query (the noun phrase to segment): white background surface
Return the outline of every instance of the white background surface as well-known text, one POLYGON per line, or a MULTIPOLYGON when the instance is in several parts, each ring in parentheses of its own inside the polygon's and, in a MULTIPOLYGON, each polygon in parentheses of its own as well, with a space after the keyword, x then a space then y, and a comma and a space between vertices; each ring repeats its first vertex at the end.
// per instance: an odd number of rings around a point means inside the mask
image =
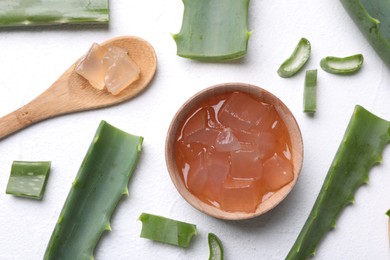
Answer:
MULTIPOLYGON (((390 72, 363 37, 338 1, 313 1, 309 0, 281 1, 251 1, 249 11, 249 28, 253 33, 249 43, 247 56, 237 62, 218 64, 196 62, 176 56, 176 46, 170 35, 180 30, 183 8, 181 0, 149 0, 137 1, 115 0, 110 3, 111 22, 108 28, 69 26, 56 28, 0 29, 0 117, 25 104, 43 91, 95 42, 100 42, 118 35, 134 35, 144 38, 154 46, 158 60, 158 68, 154 79, 147 90, 131 101, 114 107, 63 116, 42 122, 0 141, 0 259, 42 259, 47 244, 72 183, 99 123, 102 119, 130 133, 144 136, 143 153, 129 185, 130 196, 121 201, 112 219, 112 231, 101 238, 95 253, 96 259, 208 259, 207 232, 215 232, 224 243, 226 259, 284 259, 294 242, 312 207, 356 104, 360 104, 377 115, 390 120, 390 72), (251 220, 234 222, 217 220, 197 211, 184 201, 174 187, 166 169, 164 155, 165 135, 174 113, 190 96, 209 86, 220 83, 238 81, 258 85, 277 95, 293 112, 301 128, 305 147, 304 167, 298 183, 284 202, 268 214, 251 220), (41 202, 5 195, 12 160, 52 160, 52 170, 44 198, 41 202), (141 223, 136 219, 143 211, 197 224, 199 233, 189 249, 182 249, 139 238, 141 223), (309 39, 312 45, 312 56, 305 69, 318 69, 318 96, 317 113, 311 118, 302 112, 304 71, 289 79, 280 78, 275 71, 290 54, 301 37, 309 39), (347 56, 362 52, 366 62, 358 74, 351 76, 340 76, 328 74, 320 69, 319 62, 323 56, 347 56)), ((386 148, 383 158, 383 164, 374 168, 370 174, 370 183, 357 191, 355 205, 346 207, 337 223, 337 227, 322 240, 315 259, 390 259, 386 212, 390 207, 390 149, 386 148)))

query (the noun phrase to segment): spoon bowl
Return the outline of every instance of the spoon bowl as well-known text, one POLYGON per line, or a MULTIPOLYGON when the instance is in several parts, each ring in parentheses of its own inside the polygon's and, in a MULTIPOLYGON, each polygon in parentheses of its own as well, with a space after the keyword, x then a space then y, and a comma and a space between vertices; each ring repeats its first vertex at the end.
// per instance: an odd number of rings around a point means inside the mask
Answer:
POLYGON ((128 100, 137 95, 147 87, 152 79, 155 73, 157 65, 157 60, 155 52, 152 46, 146 41, 140 38, 132 36, 120 36, 101 43, 102 46, 117 46, 127 51, 129 56, 138 66, 140 70, 139 78, 118 95, 113 95, 106 91, 100 91, 91 86, 87 80, 75 72, 75 68, 77 61, 69 68, 44 92, 29 103, 5 116, 0 119, 0 139, 39 121, 60 115, 76 112, 95 109, 114 105, 128 100))
POLYGON ((249 219, 258 216, 267 212, 276 206, 285 198, 295 185, 301 170, 303 161, 303 143, 301 133, 298 125, 293 115, 284 103, 271 93, 259 87, 243 83, 226 83, 213 86, 202 91, 196 94, 187 101, 178 111, 174 117, 168 130, 166 140, 165 154, 167 167, 168 171, 173 182, 178 191, 185 200, 197 209, 211 216, 222 219, 233 220, 249 219), (291 140, 291 152, 294 177, 292 181, 271 195, 265 200, 259 204, 255 212, 236 212, 224 211, 219 208, 206 203, 199 199, 188 190, 182 176, 177 167, 174 148, 178 132, 183 122, 191 112, 198 108, 202 102, 210 98, 234 91, 240 91, 257 97, 263 102, 273 105, 286 126, 291 140))

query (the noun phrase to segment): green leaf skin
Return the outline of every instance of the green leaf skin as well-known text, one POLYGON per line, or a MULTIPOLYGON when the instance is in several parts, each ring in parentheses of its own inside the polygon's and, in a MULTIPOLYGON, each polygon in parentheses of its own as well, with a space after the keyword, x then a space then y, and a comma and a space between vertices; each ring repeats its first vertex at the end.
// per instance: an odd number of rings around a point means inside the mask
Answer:
POLYGON ((61 212, 56 226, 47 247, 44 259, 51 259, 55 260, 68 259, 93 259, 93 252, 102 234, 106 230, 111 230, 110 223, 110 218, 121 197, 128 194, 128 183, 136 165, 141 149, 143 138, 138 136, 134 136, 124 132, 102 121, 99 126, 91 144, 84 159, 61 212))
POLYGON ((316 88, 317 82, 317 70, 307 70, 305 76, 304 97, 304 112, 309 113, 315 113, 316 111, 316 100, 317 86, 316 88))
POLYGON ((43 25, 70 24, 82 24, 86 23, 91 24, 104 24, 109 22, 109 13, 108 0, 59 0, 55 1, 51 0, 0 0, 0 27, 28 26, 43 25))
POLYGON ((299 235, 295 243, 291 249, 286 259, 305 259, 314 254, 317 246, 324 235, 330 230, 335 227, 337 218, 341 213, 343 208, 354 201, 354 195, 357 189, 363 184, 368 183, 368 175, 371 168, 376 164, 381 162, 383 149, 390 139, 389 129, 390 127, 390 122, 382 119, 369 112, 360 106, 356 106, 353 114, 345 133, 344 137, 334 158, 321 189, 310 214, 299 235))
POLYGON ((22 161, 14 161, 12 164, 10 177, 6 189, 6 193, 17 196, 31 198, 40 200, 43 196, 47 183, 50 171, 51 162, 47 161, 38 162, 22 161))
POLYGON ((364 61, 364 57, 360 54, 350 56, 346 57, 335 57, 329 56, 322 59, 321 58, 320 64, 321 68, 325 71, 329 73, 335 74, 346 75, 355 73, 359 71, 362 66, 364 61))
POLYGON ((363 34, 378 54, 390 69, 390 15, 389 17, 390 9, 390 1, 386 0, 340 0, 345 9, 363 34))
POLYGON ((311 53, 311 45, 309 41, 305 38, 301 38, 293 52, 290 57, 281 64, 277 72, 278 73, 280 77, 287 78, 294 76, 297 72, 299 72, 306 63, 310 57, 311 53))
POLYGON ((159 216, 146 213, 142 213, 139 218, 142 223, 142 228, 141 232, 140 237, 145 238, 152 240, 185 248, 189 246, 191 241, 192 237, 197 234, 196 225, 191 224, 159 216))
POLYGON ((248 14, 249 0, 189 0, 183 0, 184 6, 184 11, 182 24, 180 32, 173 36, 177 46, 177 55, 182 57, 212 62, 236 59, 244 56, 247 52, 247 46, 250 35, 248 31, 248 14))
POLYGON ((214 234, 213 233, 209 233, 208 236, 208 241, 210 253, 209 260, 223 260, 224 258, 224 253, 222 243, 218 237, 214 234))

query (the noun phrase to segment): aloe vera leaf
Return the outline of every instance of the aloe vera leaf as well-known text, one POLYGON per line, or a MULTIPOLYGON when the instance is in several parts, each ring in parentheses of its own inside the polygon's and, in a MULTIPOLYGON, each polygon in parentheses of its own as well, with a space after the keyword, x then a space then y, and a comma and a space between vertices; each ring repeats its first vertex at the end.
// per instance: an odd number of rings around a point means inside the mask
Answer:
POLYGON ((143 137, 135 136, 122 131, 107 123, 103 120, 99 126, 80 168, 60 214, 59 218, 45 252, 44 259, 93 259, 93 252, 102 234, 106 230, 111 230, 110 223, 110 218, 121 197, 128 194, 128 190, 127 185, 137 163, 143 141, 143 137))
POLYGON ((316 107, 317 79, 317 70, 307 70, 305 76, 304 97, 304 112, 312 113, 316 112, 316 107))
POLYGON ((224 258, 224 253, 222 243, 220 239, 214 234, 213 233, 209 233, 208 236, 208 240, 210 252, 209 260, 223 260, 224 258))
POLYGON ((37 199, 42 199, 47 183, 50 171, 51 161, 30 162, 32 161, 14 161, 12 164, 10 177, 6 189, 6 193, 17 196, 30 198, 37 199))
POLYGON ((281 77, 286 78, 291 77, 301 70, 302 68, 306 63, 310 57, 311 53, 311 45, 309 41, 305 38, 301 38, 293 52, 288 59, 283 62, 280 66, 277 72, 281 77))
POLYGON ((355 72, 359 71, 362 66, 364 61, 364 57, 360 54, 350 56, 346 57, 335 57, 329 56, 322 59, 321 58, 320 64, 321 68, 328 73, 345 75, 350 74, 357 73, 355 72))
POLYGON ((314 254, 317 246, 324 235, 336 225, 336 221, 343 208, 354 201, 354 194, 361 185, 368 182, 368 174, 373 165, 381 162, 383 149, 390 140, 390 122, 380 118, 360 106, 356 106, 342 141, 334 158, 319 194, 309 216, 304 225, 295 243, 291 249, 286 259, 305 259, 314 254))
POLYGON ((219 61, 236 59, 244 56, 247 52, 248 40, 250 36, 250 32, 248 32, 248 14, 249 0, 195 0, 183 0, 184 6, 184 11, 181 29, 179 33, 173 36, 177 46, 177 55, 182 57, 206 61, 219 61))
POLYGON ((142 228, 141 232, 140 237, 145 238, 152 240, 185 248, 189 246, 191 241, 192 237, 197 234, 196 225, 167 218, 160 216, 150 214, 146 213, 142 213, 139 218, 142 223, 142 228))
POLYGON ((107 23, 109 20, 109 13, 108 0, 66 0, 62 1, 44 0, 2 0, 0 3, 0 27, 21 26, 46 25, 64 24, 73 23, 77 24, 90 23, 107 23))
POLYGON ((372 46, 388 67, 390 70, 390 18, 389 14, 390 12, 390 1, 386 0, 340 0, 346 11, 372 46))

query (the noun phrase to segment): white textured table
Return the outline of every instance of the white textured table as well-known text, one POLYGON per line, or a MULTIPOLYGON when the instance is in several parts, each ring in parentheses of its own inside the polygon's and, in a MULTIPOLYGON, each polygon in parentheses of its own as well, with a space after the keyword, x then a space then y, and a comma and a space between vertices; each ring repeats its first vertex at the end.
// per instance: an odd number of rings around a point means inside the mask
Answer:
MULTIPOLYGON (((129 197, 122 200, 112 218, 112 232, 103 236, 95 253, 96 259, 208 259, 207 232, 215 232, 223 242, 227 259, 284 259, 290 249, 307 217, 343 135, 355 105, 359 104, 383 118, 390 119, 390 72, 360 33, 338 1, 250 1, 249 26, 252 33, 247 56, 240 61, 220 64, 203 63, 176 57, 176 46, 170 35, 180 30, 183 8, 181 0, 149 0, 137 1, 111 0, 111 21, 108 28, 72 27, 0 30, 0 117, 23 105, 47 88, 63 71, 88 49, 91 44, 119 35, 134 35, 144 38, 154 46, 158 57, 158 69, 152 84, 144 93, 131 101, 111 108, 68 115, 45 121, 24 130, 0 142, 0 259, 41 259, 73 180, 101 119, 131 133, 144 136, 143 154, 129 186, 129 197), (206 87, 219 83, 236 81, 251 83, 267 89, 283 100, 295 114, 304 138, 305 156, 302 174, 294 190, 282 204, 266 215, 249 221, 233 222, 217 220, 200 213, 184 201, 175 189, 167 173, 164 156, 165 134, 175 112, 187 98, 206 87), (12 160, 52 160, 52 170, 43 202, 17 198, 4 194, 12 160), (197 224, 199 234, 189 249, 185 250, 139 238, 141 224, 137 219, 141 212, 147 212, 197 224), (280 78, 276 71, 281 62, 288 57, 301 37, 305 37, 312 42, 312 55, 306 69, 318 69, 318 111, 313 118, 302 113, 304 72, 289 79, 280 78), (361 52, 365 58, 365 65, 358 74, 346 77, 327 74, 319 68, 319 60, 325 56, 346 56, 361 52)), ((386 148, 383 158, 384 163, 371 171, 369 184, 357 190, 355 204, 346 208, 337 223, 337 228, 328 234, 320 245, 316 259, 390 259, 387 232, 387 217, 385 213, 390 207, 390 150, 386 148)))

